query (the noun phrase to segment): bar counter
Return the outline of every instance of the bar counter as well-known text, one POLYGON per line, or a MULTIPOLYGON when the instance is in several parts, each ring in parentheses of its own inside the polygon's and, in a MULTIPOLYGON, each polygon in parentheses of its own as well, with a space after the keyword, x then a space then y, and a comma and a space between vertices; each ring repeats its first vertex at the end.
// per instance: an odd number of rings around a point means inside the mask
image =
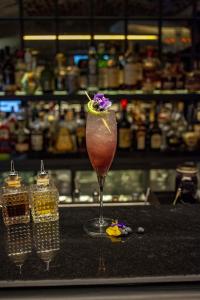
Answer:
POLYGON ((127 222, 133 229, 133 234, 122 240, 112 240, 108 238, 92 238, 87 236, 83 229, 83 224, 86 220, 98 216, 98 207, 70 207, 60 208, 60 222, 47 223, 35 228, 34 224, 26 225, 20 233, 16 226, 16 233, 4 226, 1 218, 0 231, 0 287, 31 287, 89 285, 107 285, 182 282, 200 281, 200 205, 195 205, 178 205, 175 209, 171 206, 136 206, 104 207, 105 216, 116 217, 127 222), (19 263, 19 255, 11 252, 20 249, 18 253, 26 251, 26 255, 21 255, 24 261, 19 263), (144 233, 137 233, 138 227, 144 227, 144 233), (48 242, 51 246, 48 251, 48 242))

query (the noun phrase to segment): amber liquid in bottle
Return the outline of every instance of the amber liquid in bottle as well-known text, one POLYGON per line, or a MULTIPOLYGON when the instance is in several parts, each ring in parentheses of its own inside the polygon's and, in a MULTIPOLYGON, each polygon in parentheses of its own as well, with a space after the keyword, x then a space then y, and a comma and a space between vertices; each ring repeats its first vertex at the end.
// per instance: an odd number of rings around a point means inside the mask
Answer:
POLYGON ((58 202, 59 196, 58 191, 54 185, 50 180, 50 178, 48 174, 44 169, 43 162, 41 162, 41 170, 38 176, 37 180, 37 184, 33 185, 31 189, 32 216, 35 223, 49 221, 53 221, 58 220, 59 215, 58 212, 58 202))
POLYGON ((5 185, 3 186, 2 199, 2 211, 4 223, 7 225, 10 225, 22 223, 27 223, 30 221, 29 200, 29 196, 27 188, 21 184, 21 179, 18 175, 16 171, 14 169, 14 165, 12 161, 11 164, 11 170, 9 175, 6 179, 5 181, 5 185))

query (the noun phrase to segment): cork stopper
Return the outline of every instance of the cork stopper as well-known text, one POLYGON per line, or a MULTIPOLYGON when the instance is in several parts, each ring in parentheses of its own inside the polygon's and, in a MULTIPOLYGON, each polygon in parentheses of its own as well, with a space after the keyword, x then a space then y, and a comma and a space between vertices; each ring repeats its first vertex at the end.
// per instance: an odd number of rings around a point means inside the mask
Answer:
POLYGON ((37 185, 45 185, 43 186, 49 185, 49 182, 50 180, 48 172, 46 172, 44 168, 44 163, 42 159, 41 161, 41 168, 39 174, 38 172, 37 181, 37 185))
POLYGON ((18 174, 15 170, 14 163, 13 159, 11 162, 11 167, 10 172, 8 176, 5 180, 5 182, 8 187, 19 188, 21 185, 21 176, 20 178, 18 174))

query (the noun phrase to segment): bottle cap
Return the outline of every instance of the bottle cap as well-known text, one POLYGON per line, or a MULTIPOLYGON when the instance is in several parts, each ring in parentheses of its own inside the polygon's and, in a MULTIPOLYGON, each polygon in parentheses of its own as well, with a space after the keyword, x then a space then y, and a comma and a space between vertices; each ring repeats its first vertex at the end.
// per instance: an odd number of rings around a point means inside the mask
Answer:
POLYGON ((126 99, 121 99, 120 103, 122 108, 122 109, 126 109, 126 108, 128 104, 128 100, 126 99))
POLYGON ((44 168, 44 163, 42 159, 41 161, 41 169, 39 173, 38 172, 37 181, 37 185, 49 185, 49 182, 50 180, 48 172, 46 172, 44 168))
POLYGON ((11 167, 10 172, 8 176, 5 180, 5 183, 10 187, 12 187, 17 188, 21 186, 21 176, 20 178, 18 174, 15 170, 14 166, 14 162, 12 159, 11 163, 11 167))

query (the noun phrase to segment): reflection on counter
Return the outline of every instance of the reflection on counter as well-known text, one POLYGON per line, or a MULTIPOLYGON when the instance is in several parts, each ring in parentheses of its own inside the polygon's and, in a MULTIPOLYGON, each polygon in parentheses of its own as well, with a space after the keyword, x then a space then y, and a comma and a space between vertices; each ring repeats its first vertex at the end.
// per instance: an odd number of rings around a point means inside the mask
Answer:
MULTIPOLYGON (((6 226, 5 242, 7 255, 10 259, 19 269, 19 274, 22 275, 23 271, 23 267, 26 262, 27 258, 34 252, 36 252, 39 258, 44 262, 46 266, 46 271, 50 271, 50 264, 53 260, 60 249, 60 240, 59 225, 59 221, 53 221, 51 222, 46 222, 34 224, 29 223, 25 224, 19 224, 8 226, 6 226)), ((42 269, 45 269, 43 266, 42 269)))
POLYGON ((46 266, 46 270, 49 271, 50 267, 50 263, 53 259, 60 248, 59 226, 59 221, 53 221, 51 222, 47 222, 34 224, 33 227, 33 232, 34 246, 37 254, 40 258, 41 260, 45 262, 46 266))
POLYGON ((8 256, 12 261, 19 269, 20 275, 22 272, 22 267, 27 257, 31 252, 32 251, 31 236, 31 230, 29 222, 28 224, 19 224, 13 225, 6 227, 7 252, 8 256))

